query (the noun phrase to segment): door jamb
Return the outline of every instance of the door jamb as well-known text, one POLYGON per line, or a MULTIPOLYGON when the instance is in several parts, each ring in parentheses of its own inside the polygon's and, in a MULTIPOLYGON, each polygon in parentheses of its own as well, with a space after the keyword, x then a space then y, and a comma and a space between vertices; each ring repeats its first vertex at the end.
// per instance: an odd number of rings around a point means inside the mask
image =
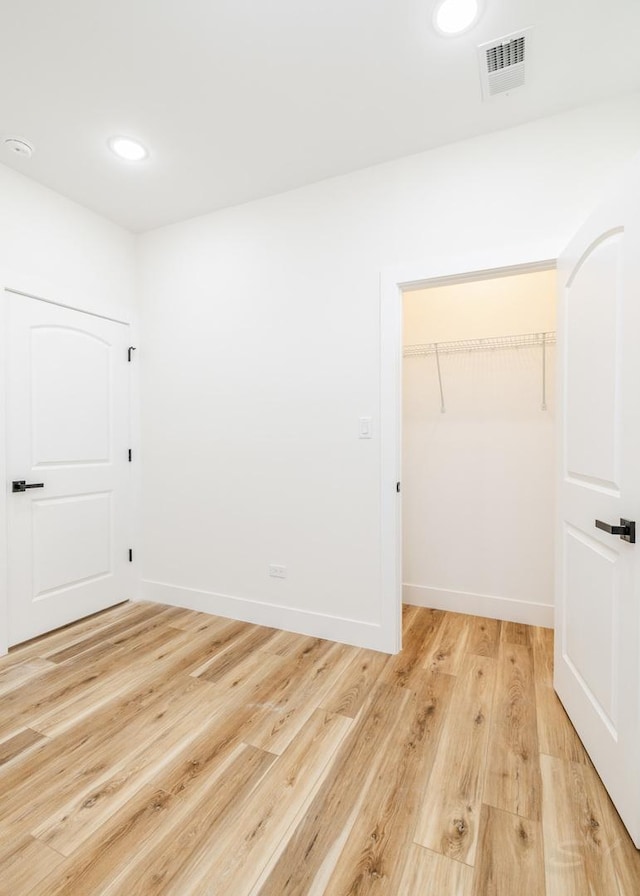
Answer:
POLYGON ((404 291, 556 269, 557 258, 541 258, 537 255, 524 252, 510 252, 503 249, 475 256, 429 259, 408 268, 386 270, 381 273, 380 284, 380 421, 381 443, 381 610, 382 624, 390 636, 390 650, 395 653, 402 649, 402 503, 395 485, 401 482, 402 438, 402 299, 404 291))

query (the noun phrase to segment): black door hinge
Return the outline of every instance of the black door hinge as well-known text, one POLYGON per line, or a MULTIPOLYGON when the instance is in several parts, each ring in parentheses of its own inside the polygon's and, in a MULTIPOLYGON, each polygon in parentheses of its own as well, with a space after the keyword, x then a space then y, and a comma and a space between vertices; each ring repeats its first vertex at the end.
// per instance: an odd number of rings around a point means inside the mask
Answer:
POLYGON ((128 461, 131 462, 132 462, 132 449, 128 449, 128 461))
POLYGON ((132 346, 129 346, 128 349, 127 353, 128 357, 128 362, 131 362, 132 358, 132 352, 136 350, 136 347, 132 346))
POLYGON ((399 480, 397 483, 396 481, 396 492, 399 493, 401 492, 401 484, 399 480))
POLYGON ((132 562, 133 560, 133 550, 131 549, 129 549, 129 562, 132 562))

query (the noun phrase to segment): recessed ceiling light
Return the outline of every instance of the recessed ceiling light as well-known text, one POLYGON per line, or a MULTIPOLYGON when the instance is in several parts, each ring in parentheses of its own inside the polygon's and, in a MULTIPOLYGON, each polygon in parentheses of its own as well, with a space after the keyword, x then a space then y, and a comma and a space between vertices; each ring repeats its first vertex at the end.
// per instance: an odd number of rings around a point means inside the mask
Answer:
POLYGON ((142 144, 132 138, 124 137, 113 137, 108 141, 111 149, 118 157, 126 161, 130 161, 134 162, 143 160, 148 157, 148 152, 142 144))
POLYGON ((448 36, 460 34, 472 27, 477 20, 480 10, 479 0, 443 0, 436 8, 434 15, 434 23, 437 30, 442 34, 448 36))
POLYGON ((3 147, 8 150, 13 154, 17 155, 23 158, 31 158, 33 151, 33 146, 28 141, 23 138, 13 137, 5 137, 2 142, 3 147))

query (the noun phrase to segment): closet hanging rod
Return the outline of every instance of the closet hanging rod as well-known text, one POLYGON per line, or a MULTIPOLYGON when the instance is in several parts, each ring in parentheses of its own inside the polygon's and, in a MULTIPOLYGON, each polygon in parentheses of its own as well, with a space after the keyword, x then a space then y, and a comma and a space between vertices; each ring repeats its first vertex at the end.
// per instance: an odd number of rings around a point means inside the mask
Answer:
POLYGON ((403 347, 403 357, 432 355, 437 353, 439 355, 453 353, 507 349, 545 345, 546 346, 556 344, 556 331, 521 334, 509 336, 478 338, 435 343, 407 345, 403 347))

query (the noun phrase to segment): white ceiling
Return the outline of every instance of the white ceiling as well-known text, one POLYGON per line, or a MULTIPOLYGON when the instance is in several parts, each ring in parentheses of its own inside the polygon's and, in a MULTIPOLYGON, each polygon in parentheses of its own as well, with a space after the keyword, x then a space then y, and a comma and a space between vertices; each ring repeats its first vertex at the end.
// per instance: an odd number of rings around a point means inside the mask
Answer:
POLYGON ((0 161, 136 232, 277 192, 640 88, 640 0, 485 0, 483 18, 470 33, 454 39, 437 37, 430 24, 435 0, 23 0, 0 0, 0 136, 23 135, 35 145, 34 157, 27 161, 0 149, 0 161), (475 45, 534 25, 529 86, 486 103, 482 101, 475 45), (137 164, 119 162, 107 149, 107 139, 116 133, 137 137, 150 148, 150 160, 137 164))

